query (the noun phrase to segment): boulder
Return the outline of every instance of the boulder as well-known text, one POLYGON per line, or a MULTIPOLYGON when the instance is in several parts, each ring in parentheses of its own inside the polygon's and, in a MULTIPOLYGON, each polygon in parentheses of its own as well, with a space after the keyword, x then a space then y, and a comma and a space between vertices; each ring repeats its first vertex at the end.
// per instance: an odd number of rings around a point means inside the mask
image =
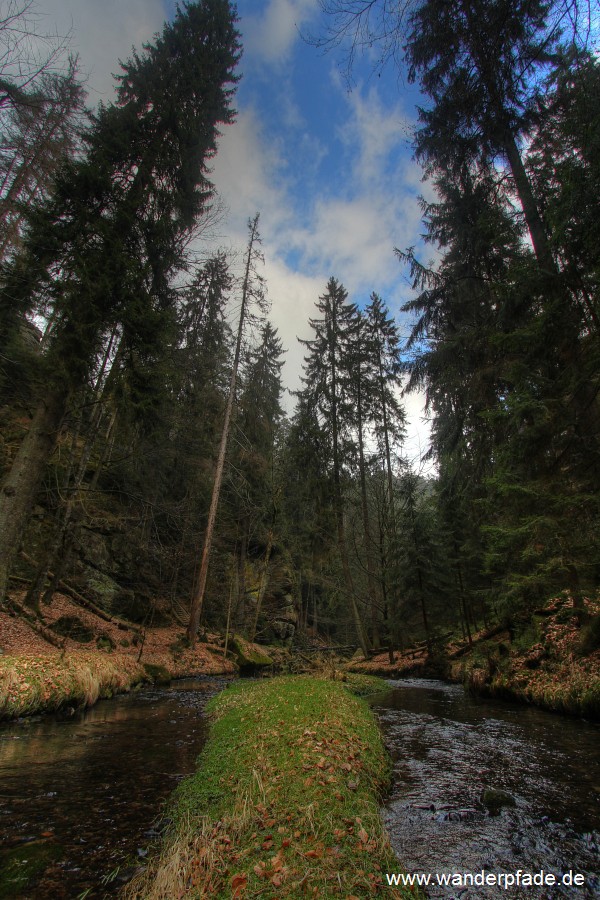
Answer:
POLYGON ((485 788, 482 792, 480 800, 483 805, 487 808, 490 816, 494 816, 498 815, 503 807, 508 806, 514 807, 516 804, 515 798, 507 792, 501 789, 485 788))
POLYGON ((240 671, 247 672, 273 665, 273 659, 266 653, 264 649, 257 644, 248 642, 238 635, 234 635, 230 643, 231 650, 236 656, 240 671))

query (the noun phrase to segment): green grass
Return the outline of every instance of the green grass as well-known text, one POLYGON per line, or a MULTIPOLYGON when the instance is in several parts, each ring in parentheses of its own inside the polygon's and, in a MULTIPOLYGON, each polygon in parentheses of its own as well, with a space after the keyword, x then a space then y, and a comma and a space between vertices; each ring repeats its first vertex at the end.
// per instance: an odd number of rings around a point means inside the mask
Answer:
POLYGON ((152 863, 144 877, 130 886, 127 896, 147 898, 198 897, 232 898, 281 898, 298 897, 343 898, 417 896, 388 886, 384 873, 399 870, 379 817, 379 792, 389 777, 389 764, 374 717, 366 703, 352 694, 343 683, 293 675, 256 683, 236 683, 213 700, 208 708, 214 719, 209 740, 199 759, 198 772, 182 782, 175 795, 171 816, 175 821, 160 858, 152 863))

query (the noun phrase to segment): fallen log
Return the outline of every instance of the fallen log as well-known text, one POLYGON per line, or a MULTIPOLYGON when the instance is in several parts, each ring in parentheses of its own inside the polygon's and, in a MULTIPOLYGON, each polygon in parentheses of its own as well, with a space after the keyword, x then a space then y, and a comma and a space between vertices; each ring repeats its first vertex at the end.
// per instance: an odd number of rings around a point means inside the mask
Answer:
MULTIPOLYGON (((117 617, 112 616, 88 598, 62 580, 58 581, 57 590, 69 597, 79 605, 91 611, 98 617, 116 626, 121 630, 129 630, 136 627, 131 623, 117 617)), ((37 568, 39 564, 25 552, 21 551, 20 556, 27 562, 37 568)), ((47 575, 51 580, 53 577, 53 573, 48 570, 47 575)))
POLYGON ((8 604, 19 617, 37 633, 41 635, 45 640, 60 650, 64 650, 65 646, 64 642, 58 636, 39 621, 32 612, 12 597, 7 597, 8 604))
POLYGON ((459 658, 467 653, 474 645, 491 638, 507 630, 505 625, 498 625, 489 629, 481 635, 474 637, 471 644, 467 643, 448 655, 448 659, 454 660, 459 658))

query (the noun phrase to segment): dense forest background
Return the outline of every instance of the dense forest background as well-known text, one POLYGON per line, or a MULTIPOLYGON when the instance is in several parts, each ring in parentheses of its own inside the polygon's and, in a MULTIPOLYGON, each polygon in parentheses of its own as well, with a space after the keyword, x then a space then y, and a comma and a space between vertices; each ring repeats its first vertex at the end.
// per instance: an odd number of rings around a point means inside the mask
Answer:
MULTIPOLYGON (((204 254, 202 241, 217 202, 208 175, 220 128, 232 121, 239 43, 234 12, 227 0, 203 0, 183 8, 158 39, 124 64, 115 102, 89 114, 74 59, 60 68, 36 65, 21 82, 6 67, 0 74, 1 356, 0 595, 30 615, 51 600, 62 579, 117 614, 148 623, 168 616, 215 629, 231 628, 262 640, 302 640, 318 632, 337 643, 397 647, 458 631, 466 637, 493 621, 520 622, 559 591, 569 590, 583 620, 583 596, 597 589, 600 574, 599 487, 600 68, 593 49, 598 17, 580 0, 418 0, 407 4, 323 1, 332 28, 317 42, 348 48, 348 62, 365 45, 420 86, 425 97, 414 139, 415 154, 435 188, 435 202, 422 202, 426 249, 398 248, 399 261, 413 277, 414 297, 404 308, 414 325, 406 345, 384 299, 373 293, 364 309, 352 302, 337 272, 316 298, 301 383, 290 418, 282 411, 284 347, 271 323, 261 272, 259 218, 252 210, 244 258, 204 254), (403 391, 424 389, 433 424, 431 453, 436 475, 425 478, 403 459, 403 391)), ((12 20, 0 25, 9 50, 12 20)))

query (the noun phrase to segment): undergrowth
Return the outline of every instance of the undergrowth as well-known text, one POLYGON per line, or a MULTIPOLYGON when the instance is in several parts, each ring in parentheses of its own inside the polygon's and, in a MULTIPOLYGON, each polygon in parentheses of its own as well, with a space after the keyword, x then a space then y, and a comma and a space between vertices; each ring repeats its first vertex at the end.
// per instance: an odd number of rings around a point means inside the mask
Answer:
POLYGON ((179 785, 170 813, 173 823, 161 855, 125 890, 128 898, 214 897, 227 898, 359 898, 382 894, 394 898, 418 896, 387 885, 385 873, 399 870, 379 817, 379 792, 389 776, 389 764, 374 717, 365 702, 357 698, 340 682, 301 676, 280 678, 256 683, 239 683, 224 691, 208 705, 214 719, 210 738, 200 757, 198 771, 179 785))

